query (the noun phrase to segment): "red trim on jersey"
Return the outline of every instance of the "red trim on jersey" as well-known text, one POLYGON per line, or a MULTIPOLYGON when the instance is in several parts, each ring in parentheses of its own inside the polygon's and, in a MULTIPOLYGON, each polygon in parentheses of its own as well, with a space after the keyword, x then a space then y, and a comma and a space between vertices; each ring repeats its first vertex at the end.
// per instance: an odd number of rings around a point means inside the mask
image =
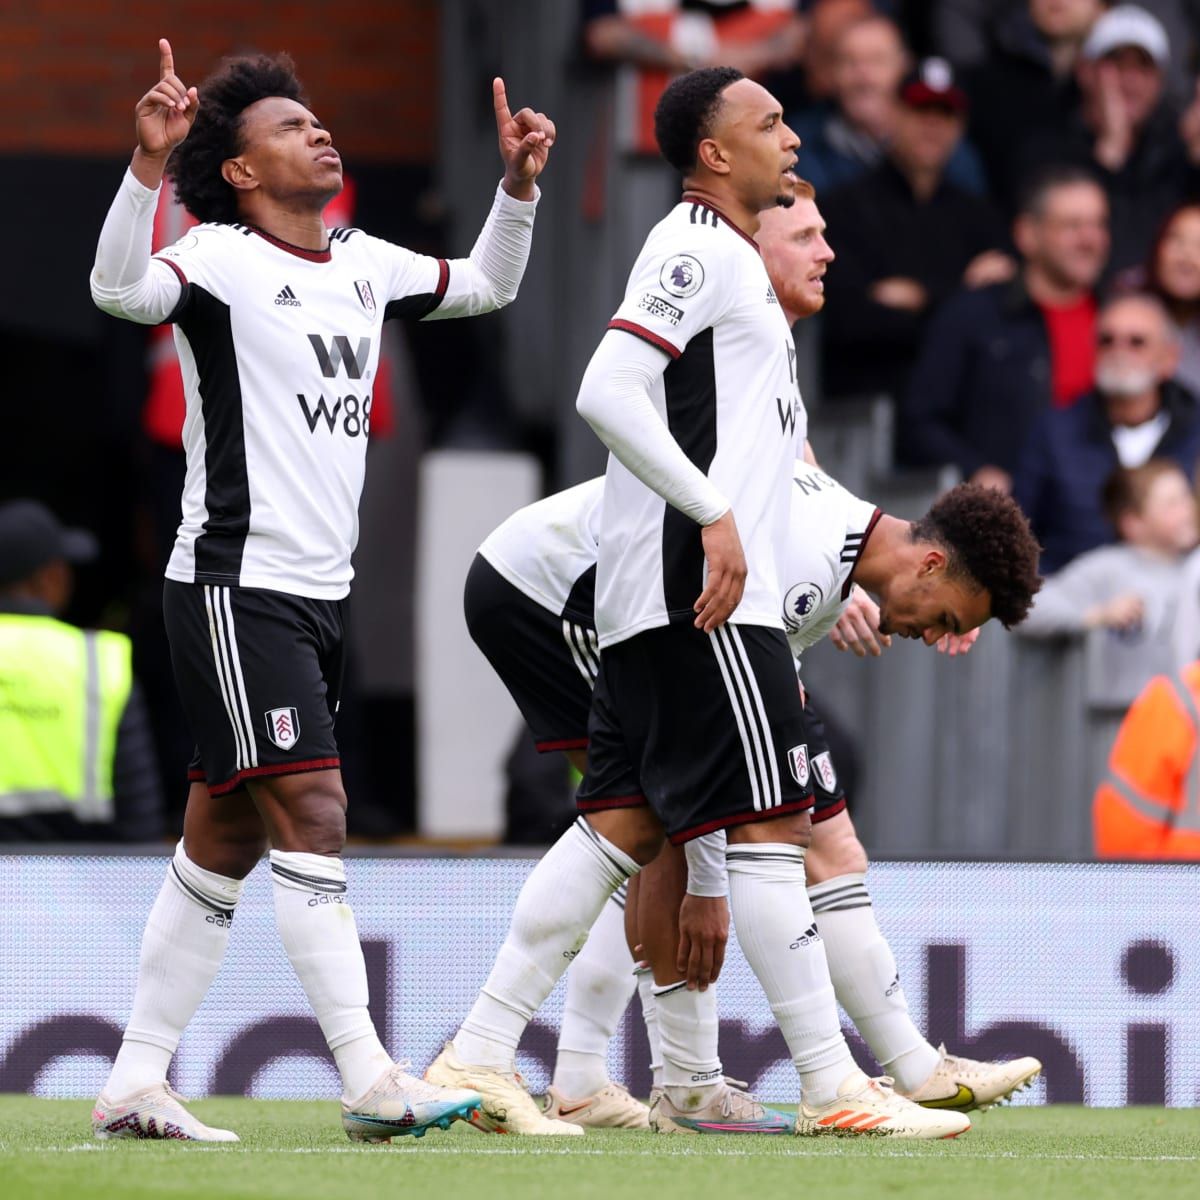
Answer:
POLYGON ((602 811, 611 809, 643 807, 647 804, 646 798, 638 793, 633 795, 587 800, 576 799, 576 807, 583 812, 602 811))
POLYGON ((696 195, 686 192, 682 195, 682 201, 697 204, 715 214, 719 219, 723 221, 736 233, 745 240, 761 255, 761 251, 756 241, 746 233, 721 211, 708 201, 696 195))
POLYGON ((832 805, 819 809, 815 809, 811 819, 813 824, 819 823, 829 819, 837 815, 846 809, 847 805, 847 800, 844 796, 832 805))
POLYGON ((181 284, 185 289, 189 287, 189 282, 183 270, 176 262, 169 258, 160 257, 156 260, 162 262, 169 266, 176 274, 181 284))
POLYGON ((535 742, 535 748, 540 753, 563 750, 587 749, 589 742, 587 737, 582 738, 562 739, 535 742))
POLYGON ((669 836, 671 844, 678 845, 723 828, 738 825, 768 820, 790 813, 804 811, 812 808, 815 801, 810 797, 804 800, 772 807, 766 810, 743 813, 717 819, 669 836))
POLYGON ((274 764, 241 770, 225 781, 215 785, 209 784, 208 789, 211 796, 222 796, 237 790, 248 779, 259 777, 306 773, 319 770, 340 768, 340 757, 299 761, 294 763, 274 764))
POLYGON ((876 508, 873 513, 860 541, 855 558, 841 591, 841 600, 845 601, 848 597, 853 583, 853 576, 867 543, 879 520, 884 515, 881 509, 876 508))
POLYGON ((328 244, 324 250, 315 251, 297 246, 275 237, 259 227, 248 224, 245 227, 271 244, 278 248, 307 261, 323 263, 331 261, 331 249, 328 244))
POLYGON ((435 307, 440 304, 447 290, 449 278, 449 265, 446 259, 438 258, 439 271, 439 275, 437 284, 435 288, 435 293, 436 300, 435 307))
POLYGON ((678 359, 681 355, 682 351, 673 346, 669 341, 633 322, 618 318, 610 321, 607 328, 626 332, 645 341, 666 353, 674 360, 678 359))

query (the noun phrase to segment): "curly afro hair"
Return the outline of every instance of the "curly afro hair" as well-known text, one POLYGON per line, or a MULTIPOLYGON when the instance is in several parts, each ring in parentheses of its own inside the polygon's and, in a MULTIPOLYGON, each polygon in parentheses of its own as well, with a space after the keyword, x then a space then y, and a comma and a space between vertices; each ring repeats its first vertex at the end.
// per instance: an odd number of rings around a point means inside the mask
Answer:
POLYGON ((926 515, 912 525, 910 532, 911 540, 933 542, 948 551, 948 570, 954 575, 964 577, 989 594, 991 615, 1009 629, 1024 619, 1043 581, 1038 572, 1040 547, 1022 510, 1012 498, 997 490, 972 484, 959 484, 937 500, 926 515))
POLYGON ((699 142, 711 134, 712 119, 720 106, 722 91, 745 76, 732 67, 715 67, 695 70, 673 80, 660 97, 654 116, 655 136, 664 159, 683 175, 695 167, 699 142))
POLYGON ((200 222, 234 222, 238 216, 236 191, 224 180, 220 170, 224 161, 239 154, 243 148, 240 116, 248 106, 268 97, 283 97, 307 105, 307 98, 296 75, 293 60, 285 54, 229 58, 199 87, 200 105, 194 124, 186 139, 175 148, 166 169, 184 206, 200 222))

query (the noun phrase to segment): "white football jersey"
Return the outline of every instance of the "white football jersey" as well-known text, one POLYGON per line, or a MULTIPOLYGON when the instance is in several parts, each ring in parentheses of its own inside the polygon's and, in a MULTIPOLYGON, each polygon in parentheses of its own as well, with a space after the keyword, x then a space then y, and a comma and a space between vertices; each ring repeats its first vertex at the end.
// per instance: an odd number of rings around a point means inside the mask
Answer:
POLYGON ((849 596, 853 571, 881 512, 873 505, 854 496, 832 478, 800 460, 795 465, 791 495, 791 530, 783 573, 782 622, 795 658, 826 635, 835 625, 849 596))
POLYGON ((180 530, 166 573, 171 580, 274 589, 317 599, 339 599, 349 592, 370 421, 371 398, 385 317, 460 316, 476 309, 455 263, 420 255, 354 229, 332 229, 327 251, 298 249, 242 224, 204 224, 155 256, 173 268, 183 284, 181 300, 171 315, 187 398, 183 438, 187 461, 180 530))
MULTIPOLYGON (((779 628, 780 565, 787 537, 789 477, 806 435, 806 417, 796 382, 796 353, 790 329, 774 294, 756 244, 711 207, 686 197, 649 234, 630 276, 626 296, 608 328, 626 331, 660 348, 671 360, 650 395, 656 410, 682 449, 730 502, 748 564, 746 591, 731 621, 779 628)), ((612 455, 607 468, 596 592, 596 621, 602 647, 670 622, 694 621, 693 605, 705 585, 705 563, 699 525, 651 490, 612 455)))
POLYGON ((484 540, 478 552, 505 579, 530 599, 558 616, 565 616, 594 629, 594 587, 605 480, 598 477, 517 510, 484 540))

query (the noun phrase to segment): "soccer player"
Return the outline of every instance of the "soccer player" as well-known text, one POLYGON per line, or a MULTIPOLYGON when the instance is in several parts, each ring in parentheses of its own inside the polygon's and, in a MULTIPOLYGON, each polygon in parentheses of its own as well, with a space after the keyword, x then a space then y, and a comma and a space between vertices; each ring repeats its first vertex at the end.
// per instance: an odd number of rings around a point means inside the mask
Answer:
POLYGON ((90 286, 95 303, 109 313, 143 323, 172 322, 187 389, 183 521, 166 574, 164 612, 177 682, 196 741, 184 830, 144 933, 132 1012, 116 1062, 92 1114, 96 1135, 233 1141, 237 1135, 200 1124, 166 1085, 166 1070, 182 1033, 220 967, 244 879, 268 847, 279 932, 342 1076, 342 1122, 351 1139, 377 1141, 448 1125, 479 1103, 471 1090, 438 1088, 408 1074, 387 1055, 368 1015, 366 973, 341 863, 346 805, 333 729, 342 672, 344 603, 349 587, 381 324, 386 317, 444 318, 489 311, 514 299, 528 256, 539 176, 555 137, 553 122, 527 109, 510 115, 501 79, 494 82, 495 115, 505 176, 470 258, 448 261, 424 257, 351 229, 326 229, 321 211, 342 186, 342 165, 329 133, 310 110, 287 56, 230 59, 197 90, 176 75, 171 45, 161 40, 158 81, 136 106, 137 148, 103 226, 90 286), (161 254, 150 256, 152 221, 164 170, 199 226, 161 254))
MULTIPOLYGON (((475 1087, 485 1097, 479 1124, 529 1133, 559 1133, 576 1127, 543 1117, 514 1076, 513 1060, 519 1037, 616 888, 654 858, 666 837, 682 844, 717 829, 727 829, 730 900, 741 946, 767 996, 797 1068, 803 1096, 798 1130, 829 1133, 847 1111, 882 1134, 950 1137, 970 1127, 964 1116, 920 1109, 856 1068, 842 1035, 821 941, 795 935, 813 921, 803 875, 813 793, 796 759, 803 745, 803 711, 778 606, 793 465, 805 438, 805 416, 795 382, 795 346, 753 240, 761 211, 794 202, 796 139, 771 94, 733 69, 713 67, 682 76, 667 87, 656 112, 656 136, 663 154, 684 176, 684 199, 652 231, 631 274, 629 291, 583 377, 577 407, 609 447, 594 604, 601 656, 589 723, 588 765, 578 800, 584 815, 535 867, 523 888, 494 968, 456 1037, 426 1072, 432 1082, 475 1087)), ((724 1083, 718 1063, 685 1060, 691 1031, 716 1017, 695 999, 708 993, 681 988, 659 995, 658 1020, 665 1058, 689 1070, 686 1080, 664 1079, 685 1109, 742 1122, 757 1104, 724 1083)))

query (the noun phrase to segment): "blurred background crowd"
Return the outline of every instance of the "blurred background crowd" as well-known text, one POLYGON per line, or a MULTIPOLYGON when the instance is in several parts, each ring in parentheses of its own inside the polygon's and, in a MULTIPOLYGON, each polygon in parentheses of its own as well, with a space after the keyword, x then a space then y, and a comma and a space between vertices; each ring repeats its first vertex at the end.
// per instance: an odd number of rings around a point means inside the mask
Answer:
MULTIPOLYGON (((78 2, 51 21, 39 11, 0 15, 0 208, 11 232, 0 332, 7 373, 0 506, 0 722, 13 721, 19 645, 5 634, 5 616, 32 612, 128 635, 131 662, 99 746, 118 783, 103 838, 157 840, 179 828, 190 744, 175 697, 160 612, 161 573, 180 513, 182 393, 170 332, 103 319, 87 305, 87 277, 101 220, 132 144, 132 107, 154 70, 154 38, 170 33, 182 77, 196 84, 225 52, 289 49, 352 179, 330 217, 430 253, 464 254, 487 205, 498 172, 488 98, 492 75, 504 74, 512 100, 550 112, 560 129, 522 294, 510 311, 477 321, 393 326, 376 387, 352 618, 353 658, 339 722, 353 836, 419 835, 419 617, 413 610, 423 535, 421 464, 440 451, 531 456, 545 492, 602 471, 603 450, 573 411, 575 387, 647 231, 672 201, 679 183, 654 152, 651 112, 668 78, 698 65, 732 64, 771 88, 802 141, 797 171, 814 184, 833 250, 823 314, 796 328, 814 448, 830 473, 898 515, 916 515, 939 490, 964 477, 1014 493, 1038 532, 1048 582, 1019 638, 990 627, 966 661, 931 663, 907 646, 881 671, 818 654, 812 666, 832 702, 859 820, 878 853, 1200 856, 1200 799, 1194 762, 1200 707, 1200 532, 1195 491, 1200 421, 1200 0, 592 0, 341 2, 335 24, 318 0, 255 7, 183 4, 169 31, 149 5, 131 4, 118 21, 78 2), (1157 715, 1122 730, 1110 765, 1112 741, 1134 699, 1157 715), (1169 829, 1149 851, 1139 838, 1155 821, 1169 829), (896 817, 901 799, 921 815, 896 817)), ((536 760, 522 737, 508 762, 509 840, 543 840, 570 801, 561 763, 536 760)), ((96 829, 5 806, 0 769, 0 839, 97 837, 96 829)), ((182 235, 190 218, 164 194, 155 234, 162 246, 182 235)), ((454 502, 487 507, 484 485, 454 502)))

